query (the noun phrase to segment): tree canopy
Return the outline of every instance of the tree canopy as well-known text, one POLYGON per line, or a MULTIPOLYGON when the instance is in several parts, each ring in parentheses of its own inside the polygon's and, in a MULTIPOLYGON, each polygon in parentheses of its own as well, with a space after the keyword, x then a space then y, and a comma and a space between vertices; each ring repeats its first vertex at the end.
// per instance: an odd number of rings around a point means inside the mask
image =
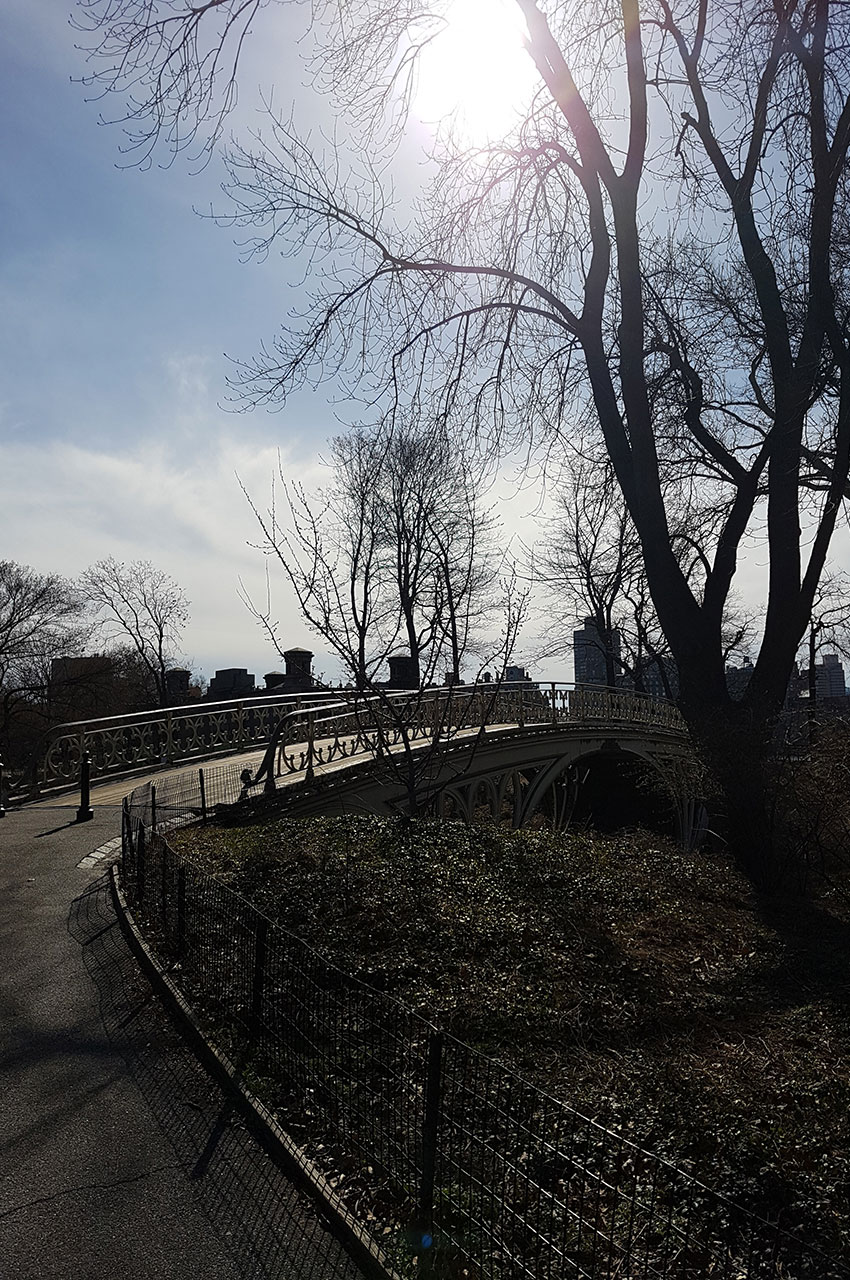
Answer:
MULTIPOLYGON (((451 16, 449 4, 352 0, 314 4, 320 81, 359 133, 355 162, 273 118, 264 134, 228 149, 232 222, 253 231, 255 253, 279 249, 315 263, 312 306, 239 371, 240 389, 254 404, 277 400, 307 382, 340 375, 386 415, 427 398, 431 413, 501 447, 558 444, 610 462, 637 536, 653 606, 679 670, 681 708, 721 772, 730 726, 748 735, 748 756, 762 758, 809 618, 847 490, 850 447, 848 148, 850 144, 850 10, 839 0, 518 0, 538 89, 512 134, 480 148, 441 135, 414 216, 395 213, 387 172, 415 85, 417 54, 451 16), (724 675, 724 622, 741 555, 757 541, 768 561, 761 646, 744 700, 732 705, 724 675), (702 530, 695 573, 686 572, 672 535, 685 516, 702 530)), ((177 3, 88 0, 83 10, 109 58, 104 87, 134 93, 131 115, 147 147, 196 131, 205 114, 217 136, 233 81, 218 100, 209 54, 199 56, 201 27, 217 59, 238 55, 239 30, 259 16, 259 6, 227 0, 185 10, 177 3)), ((731 809, 752 808, 735 779, 725 779, 731 809)))

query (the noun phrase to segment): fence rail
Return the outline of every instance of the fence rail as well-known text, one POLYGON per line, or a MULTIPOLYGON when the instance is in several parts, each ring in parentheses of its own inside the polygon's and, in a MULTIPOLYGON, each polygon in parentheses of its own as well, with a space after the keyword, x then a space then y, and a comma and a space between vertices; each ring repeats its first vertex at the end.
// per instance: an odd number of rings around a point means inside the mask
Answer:
MULTIPOLYGON (((271 1081, 272 1101, 286 1127, 313 1152, 332 1149, 354 1163, 371 1188, 370 1212, 394 1223, 396 1265, 446 1278, 465 1274, 483 1280, 690 1280, 847 1280, 850 1269, 723 1198, 660 1157, 641 1149, 429 1024, 402 1004, 347 975, 170 846, 165 832, 197 811, 189 795, 145 785, 126 799, 123 815, 122 873, 129 902, 191 999, 208 1016, 230 1052, 248 1058, 256 1075, 271 1081)), ((208 803, 233 798, 238 782, 232 768, 208 779, 208 803)))
POLYGON ((308 695, 279 695, 183 706, 55 725, 44 734, 28 765, 10 787, 12 797, 36 795, 43 790, 76 784, 84 754, 89 753, 92 779, 119 776, 135 769, 156 767, 264 747, 287 711, 338 699, 339 694, 317 691, 308 695))

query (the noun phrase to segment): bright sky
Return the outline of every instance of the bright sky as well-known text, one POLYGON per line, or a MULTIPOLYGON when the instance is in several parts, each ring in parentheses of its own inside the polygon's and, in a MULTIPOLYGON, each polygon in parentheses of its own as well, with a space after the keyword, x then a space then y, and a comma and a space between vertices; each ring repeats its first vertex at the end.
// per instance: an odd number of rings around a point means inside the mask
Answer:
MULTIPOLYGON (((2 556, 74 577, 99 556, 151 559, 178 580, 191 598, 192 621, 184 648, 209 677, 218 666, 246 666, 259 676, 280 665, 236 594, 240 574, 259 593, 263 583, 262 558, 245 544, 255 532, 234 471, 258 494, 265 493, 278 446, 290 466, 309 484, 319 448, 334 423, 328 404, 304 397, 281 415, 223 413, 225 353, 248 357, 275 329, 282 303, 274 270, 240 264, 230 235, 192 213, 216 196, 218 175, 212 170, 191 178, 184 165, 145 173, 117 167, 120 130, 98 126, 98 108, 70 78, 85 70, 68 23, 69 0, 5 0, 2 19, 3 169, 0 257, 2 392, 0 396, 0 520, 2 556)), ((310 637, 283 593, 286 639, 306 646, 310 637)))
MULTIPOLYGON (((318 453, 338 428, 330 398, 304 393, 279 414, 223 412, 228 355, 249 358, 272 335, 292 299, 281 264, 242 264, 231 234, 192 212, 218 201, 219 171, 213 166, 194 177, 180 161, 168 169, 119 168, 120 128, 98 126, 100 107, 73 78, 86 71, 68 20, 72 0, 5 0, 0 21, 0 72, 4 100, 0 325, 0 556, 73 577, 98 558, 149 559, 180 581, 191 601, 192 622, 185 636, 185 653, 209 677, 217 667, 245 666, 258 676, 282 665, 237 596, 240 575, 258 600, 264 593, 263 558, 247 545, 259 535, 234 473, 262 500, 280 447, 286 470, 309 488, 322 477, 318 453)), ((236 130, 260 123, 258 89, 276 87, 276 103, 312 110, 293 47, 304 12, 283 5, 248 52, 236 130)), ((315 649, 317 670, 337 674, 301 621, 295 603, 281 586, 274 597, 286 642, 315 649)), ((437 114, 448 105, 425 75, 422 115, 437 114)), ((457 0, 464 20, 477 0, 457 0)))
MULTIPOLYGON (((193 177, 184 163, 145 172, 118 166, 121 131, 98 125, 99 108, 71 78, 86 70, 67 19, 72 0, 4 0, 0 22, 0 82, 3 86, 3 170, 0 253, 0 556, 73 577, 101 556, 150 559, 177 578, 191 599, 192 622, 185 636, 185 653, 209 677, 217 667, 244 666, 258 675, 282 665, 237 596, 240 575, 258 600, 264 593, 264 560, 248 544, 259 534, 233 473, 262 501, 280 448, 286 471, 309 489, 321 480, 319 452, 338 428, 330 392, 298 395, 280 412, 228 413, 222 409, 228 356, 250 357, 273 333, 295 298, 286 280, 291 263, 242 264, 231 233, 194 214, 218 201, 219 172, 214 165, 193 177)), ((301 6, 280 6, 248 52, 235 131, 261 123, 258 87, 274 90, 281 111, 295 101, 302 122, 317 119, 297 61, 293 24, 305 20, 301 6)), ((515 31, 490 24, 479 76, 467 76, 467 86, 494 109, 506 83, 525 66, 515 31)), ((280 585, 274 598, 286 642, 315 649, 317 670, 338 674, 302 622, 294 602, 280 585)), ((425 63, 417 109, 431 120, 452 105, 459 74, 441 77, 425 63)), ((455 0, 456 30, 443 38, 440 56, 449 67, 483 0, 455 0)), ((519 528, 534 497, 526 493, 500 510, 519 528)), ((569 678, 561 663, 535 668, 545 678, 569 678)), ((763 571, 756 560, 744 568, 754 587, 763 571)), ((467 102, 465 129, 478 128, 467 102)))
POLYGON ((534 66, 523 45, 524 26, 520 10, 514 0, 452 0, 446 15, 446 26, 440 35, 422 51, 419 61, 418 87, 413 106, 424 121, 437 121, 452 113, 461 136, 475 145, 501 137, 516 120, 523 106, 531 99, 537 80, 534 66))

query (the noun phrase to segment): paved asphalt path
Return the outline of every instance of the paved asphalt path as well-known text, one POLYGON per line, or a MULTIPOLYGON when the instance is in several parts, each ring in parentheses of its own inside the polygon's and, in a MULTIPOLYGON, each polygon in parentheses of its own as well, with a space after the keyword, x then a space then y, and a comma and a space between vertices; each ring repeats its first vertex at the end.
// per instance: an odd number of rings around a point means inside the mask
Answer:
POLYGON ((278 1277, 296 1280, 360 1280, 360 1273, 323 1224, 313 1204, 298 1193, 248 1135, 220 1092, 185 1046, 139 973, 112 911, 103 861, 80 869, 80 860, 119 832, 119 806, 101 803, 94 791, 95 819, 75 825, 76 796, 66 807, 34 805, 12 810, 0 822, 0 1276, 16 1280, 223 1280, 278 1277))

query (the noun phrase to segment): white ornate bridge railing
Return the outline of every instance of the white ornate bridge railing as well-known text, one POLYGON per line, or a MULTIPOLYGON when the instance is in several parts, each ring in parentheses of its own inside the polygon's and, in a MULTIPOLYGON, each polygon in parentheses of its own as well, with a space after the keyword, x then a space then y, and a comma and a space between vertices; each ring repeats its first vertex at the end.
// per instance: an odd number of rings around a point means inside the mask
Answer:
POLYGON ((281 719, 289 710, 339 699, 338 692, 318 691, 308 694, 275 696, 197 704, 60 724, 45 732, 25 770, 8 784, 10 800, 29 798, 48 790, 77 785, 84 756, 88 753, 92 780, 121 777, 130 773, 266 747, 281 719))
POLYGON ((22 799, 78 783, 82 759, 88 755, 92 781, 266 748, 266 755, 254 778, 272 788, 276 776, 299 773, 311 776, 315 767, 359 755, 373 754, 433 738, 449 741, 490 728, 526 728, 585 723, 618 725, 685 734, 683 718, 673 704, 632 691, 554 682, 494 683, 364 695, 342 690, 185 706, 58 725, 46 733, 27 771, 9 786, 10 799, 22 799))
POLYGON ((264 782, 267 790, 274 790, 276 777, 301 773, 311 779, 316 768, 344 760, 390 753, 438 739, 447 745, 493 729, 543 729, 577 725, 622 727, 686 737, 685 722, 674 704, 631 691, 560 683, 523 682, 512 684, 484 684, 435 688, 394 695, 367 696, 351 694, 333 704, 293 710, 283 717, 270 739, 265 756, 252 782, 264 782))

